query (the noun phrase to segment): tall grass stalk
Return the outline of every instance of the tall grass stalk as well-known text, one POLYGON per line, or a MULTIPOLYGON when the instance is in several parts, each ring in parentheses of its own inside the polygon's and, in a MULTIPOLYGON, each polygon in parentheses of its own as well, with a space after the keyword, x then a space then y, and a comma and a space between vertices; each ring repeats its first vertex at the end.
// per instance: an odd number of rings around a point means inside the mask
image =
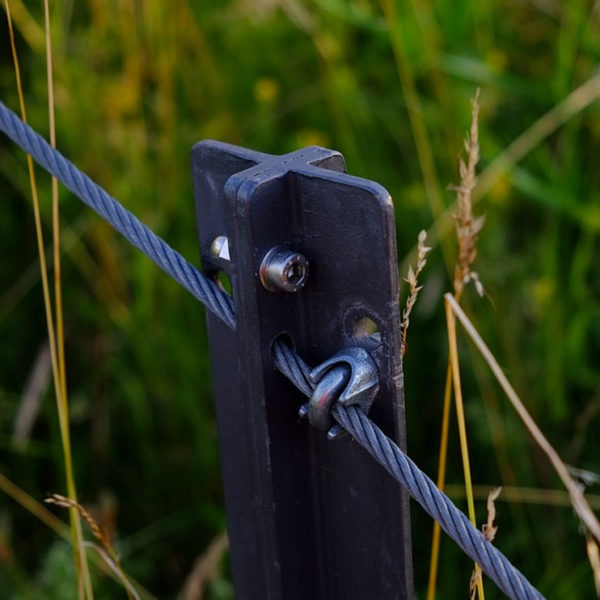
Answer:
POLYGON ((224 532, 217 535, 210 543, 204 552, 196 560, 191 571, 187 577, 177 600, 195 600, 203 598, 208 583, 216 578, 219 572, 219 566, 222 561, 224 555, 229 548, 228 534, 224 532))
MULTIPOLYGON (((60 229, 58 180, 53 176, 51 180, 52 198, 52 217, 56 329, 56 350, 57 360, 58 374, 60 393, 56 395, 64 460, 68 495, 76 504, 77 498, 75 480, 73 471, 69 423, 69 413, 67 392, 64 344, 64 331, 61 278, 60 229)), ((80 598, 86 597, 93 600, 93 590, 85 551, 81 521, 78 511, 71 506, 69 513, 72 528, 74 557, 78 579, 78 590, 80 598)), ((50 142, 52 147, 56 149, 56 135, 51 31, 50 20, 49 0, 44 0, 45 39, 47 80, 49 127, 50 142)))
POLYGON ((99 548, 95 545, 84 541, 84 547, 93 547, 102 559, 103 558, 110 569, 116 573, 125 589, 129 600, 140 600, 139 596, 125 575, 122 568, 117 554, 112 546, 108 532, 93 518, 89 511, 78 502, 58 494, 52 494, 45 502, 77 511, 88 526, 94 536, 101 544, 103 548, 99 548))
MULTIPOLYGON (((457 341, 455 316, 446 300, 445 306, 449 345, 449 358, 451 367, 452 379, 454 389, 455 403, 459 433, 461 456, 465 481, 465 489, 466 493, 469 519, 474 526, 476 526, 476 521, 469 456, 464 407, 461 384, 457 341)), ((484 596, 482 579, 480 577, 477 582, 477 587, 478 597, 482 600, 484 596)), ((479 568, 479 565, 475 565, 476 572, 479 568)))
MULTIPOLYGON (((472 194, 476 184, 476 168, 480 157, 478 137, 479 88, 471 102, 471 123, 469 134, 463 142, 467 157, 466 162, 461 158, 459 162, 460 185, 450 187, 456 193, 457 199, 454 217, 456 225, 458 244, 458 254, 454 271, 454 298, 459 301, 466 285, 470 282, 474 283, 478 292, 482 293, 482 285, 477 274, 471 268, 477 253, 477 236, 483 224, 483 219, 474 217, 472 210, 472 194)), ((446 318, 449 346, 449 355, 446 376, 437 484, 440 489, 444 490, 447 459, 448 432, 450 415, 451 389, 454 384, 456 411, 469 517, 472 523, 476 525, 465 418, 460 379, 460 374, 454 317, 446 305, 446 318)), ((441 533, 439 524, 435 522, 433 531, 428 586, 428 600, 435 598, 441 533)), ((483 579, 479 576, 476 580, 477 594, 480 600, 484 600, 483 579)), ((479 573, 481 569, 476 564, 474 572, 479 573)))
MULTIPOLYGON (((557 507, 571 507, 571 501, 568 492, 562 490, 552 489, 545 489, 515 486, 502 486, 502 495, 499 500, 509 503, 533 504, 557 507)), ((465 498, 464 486, 456 484, 446 484, 445 489, 448 496, 455 498, 465 498)), ((473 485, 473 494, 475 499, 486 499, 493 488, 489 486, 481 485, 473 485)), ((600 510, 600 495, 587 495, 586 497, 590 507, 596 510, 600 510)))
POLYGON ((60 536, 69 540, 70 533, 69 529, 62 520, 57 517, 22 489, 5 476, 4 474, 0 473, 0 490, 32 514, 53 531, 60 536))
MULTIPOLYGON (((382 0, 382 6, 390 34, 391 42, 400 81, 407 108, 410 123, 426 193, 434 220, 441 218, 445 210, 441 190, 428 133, 410 61, 407 55, 402 32, 400 28, 401 24, 395 4, 392 0, 382 0)), ((450 263, 449 252, 442 247, 443 254, 449 269, 450 263)))
POLYGON ((597 598, 600 598, 600 551, 598 545, 594 539, 588 534, 586 538, 586 549, 589 561, 593 572, 595 589, 597 598))
MULTIPOLYGON (((477 186, 472 194, 473 204, 477 203, 485 193, 489 191, 522 160, 545 140, 571 119, 586 109, 595 101, 600 98, 600 74, 596 74, 574 90, 560 102, 545 113, 510 143, 502 153, 498 156, 479 174, 477 186)), ((451 231, 452 223, 451 213, 445 210, 429 228, 427 232, 431 245, 440 244, 451 231)), ((405 272, 418 250, 415 245, 404 259, 399 268, 400 272, 405 272)))
MULTIPOLYGON (((15 501, 67 542, 72 543, 71 529, 64 522, 51 512, 24 490, 18 486, 0 472, 0 490, 15 501)), ((91 556, 92 562, 117 582, 123 585, 129 593, 134 588, 134 596, 143 600, 157 600, 151 593, 120 568, 115 570, 113 566, 114 562, 107 561, 96 545, 92 544, 92 548, 97 552, 98 557, 91 556), (124 579, 128 584, 124 584, 124 579)), ((90 542, 84 542, 84 547, 90 547, 90 542)))
POLYGON ((547 439, 532 417, 519 396, 504 373, 494 356, 462 309, 451 294, 445 294, 444 298, 447 305, 458 319, 486 362, 525 426, 537 444, 547 456, 568 492, 574 509, 586 529, 593 535, 596 540, 600 542, 600 524, 584 495, 581 488, 573 479, 567 466, 547 439))
MULTIPOLYGON (((52 201, 52 213, 54 274, 57 353, 62 396, 65 403, 67 402, 66 373, 64 345, 64 329, 62 299, 61 271, 60 234, 59 199, 58 179, 53 175, 51 179, 52 201)), ((56 149, 56 135, 52 51, 49 0, 44 0, 45 37, 47 81, 49 128, 50 145, 56 149)))
MULTIPOLYGON (((445 485, 447 458, 448 437, 450 414, 452 383, 452 373, 450 364, 448 361, 445 384, 441 432, 440 439, 440 449, 437 478, 437 485, 440 490, 444 491, 445 485)), ((427 593, 427 600, 434 600, 436 591, 440 547, 441 531, 439 524, 435 521, 433 530, 427 593)))
MULTIPOLYGON (((59 362, 48 278, 37 185, 32 157, 28 154, 27 159, 29 178, 34 210, 34 217, 39 258, 52 368, 54 386, 57 404, 65 467, 68 495, 75 497, 76 493, 73 473, 69 429, 68 407, 63 392, 64 387, 59 362)), ((71 514, 71 524, 74 550, 77 567, 79 597, 93 600, 93 594, 90 576, 84 549, 81 522, 77 513, 74 510, 71 514)), ((14 66, 21 116, 25 123, 27 119, 19 64, 9 3, 5 0, 5 9, 7 17, 11 49, 14 66)))
POLYGON ((43 51, 45 40, 44 32, 36 20, 31 14, 22 0, 11 0, 11 20, 29 46, 37 51, 43 51))
POLYGON ((475 204, 485 193, 489 192, 502 176, 509 172, 512 167, 519 162, 543 141, 568 121, 588 107, 591 103, 600 97, 600 73, 597 73, 572 92, 537 120, 511 143, 506 148, 500 155, 496 157, 480 175, 477 187, 472 197, 475 204))
MULTIPOLYGON (((486 233, 481 235, 490 263, 479 269, 496 307, 479 306, 474 322, 481 334, 495 329, 503 369, 565 461, 599 471, 596 435, 599 419, 597 389, 600 171, 593 166, 600 140, 598 116, 597 88, 584 82, 596 76, 600 39, 600 14, 586 3, 519 2, 508 12, 506 2, 470 3, 459 10, 450 2, 391 1, 390 20, 379 2, 317 2, 236 0, 226 3, 180 1, 170 12, 163 2, 50 2, 58 136, 79 165, 186 254, 197 252, 188 159, 188 147, 205 136, 278 154, 314 143, 343 151, 350 172, 381 182, 396 199, 398 247, 403 256, 416 247, 399 271, 403 278, 417 259, 415 234, 426 225, 432 212, 411 124, 392 43, 408 66, 418 98, 416 117, 425 125, 444 207, 427 244, 450 247, 450 269, 432 251, 411 328, 427 322, 426 335, 409 339, 407 395, 417 395, 423 410, 413 411, 408 442, 416 462, 438 462, 437 451, 419 433, 453 396, 449 372, 447 399, 443 368, 433 375, 438 394, 421 393, 432 381, 431 362, 448 343, 439 302, 444 267, 452 273, 456 248, 450 196, 445 193, 467 124, 467 97, 476 86, 483 86, 481 142, 484 159, 474 197, 486 200, 486 233), (257 92, 264 80, 271 91, 267 98, 257 92), (511 315, 497 328, 497 315, 511 315), (290 11, 302 3, 302 16, 290 11)), ((108 528, 129 532, 121 551, 136 552, 136 570, 157 596, 175 597, 199 549, 225 527, 202 310, 167 278, 157 275, 146 259, 118 242, 113 231, 86 211, 67 224, 67 192, 60 190, 61 246, 70 421, 81 423, 88 435, 70 430, 79 501, 84 490, 78 472, 82 450, 89 464, 84 500, 105 490, 118 496, 117 504, 101 504, 108 528), (170 403, 173 378, 177 379, 178 403, 170 403)), ((553 508, 552 527, 537 518, 546 510, 532 501, 562 506, 570 497, 513 413, 488 367, 458 327, 461 380, 479 386, 481 401, 466 407, 473 483, 503 483, 502 527, 525 572, 537 573, 541 591, 560 597, 595 597, 583 536, 569 536, 579 524, 569 509, 553 508), (477 470, 476 455, 487 457, 477 470)), ((0 287, 3 365, 0 387, 2 471, 38 498, 47 488, 67 495, 55 406, 43 404, 27 447, 12 446, 8 430, 19 407, 30 357, 46 334, 37 251, 23 244, 23 232, 34 234, 27 166, 16 147, 0 142, 0 176, 5 194, 0 230, 7 248, 0 287), (40 471, 51 458, 58 485, 40 471)), ((43 567, 57 555, 44 544, 53 533, 7 498, 0 531, 13 531, 27 571, 15 562, 0 569, 2 595, 44 596, 43 567)), ((46 124, 44 1, 8 0, 21 63, 29 121, 46 124)), ((452 566, 462 559, 442 533, 436 597, 466 597, 470 564, 461 572, 452 566)), ((449 440, 445 490, 466 506, 454 406, 449 404, 449 440)), ((38 178, 50 292, 54 295, 50 177, 38 178)), ((87 551, 96 596, 126 594, 101 576, 96 580, 97 552, 87 551)), ((11 65, 5 60, 0 69, 1 94, 18 106, 11 65)), ((416 564, 417 594, 424 596, 429 565, 416 564)), ((488 489, 473 486, 479 526, 488 489)), ((415 536, 416 554, 430 553, 431 537, 415 536)), ((585 498, 600 518, 598 498, 588 487, 585 498)), ((414 514, 416 529, 428 527, 422 514, 414 514)), ((95 541, 82 521, 84 539, 95 541)))

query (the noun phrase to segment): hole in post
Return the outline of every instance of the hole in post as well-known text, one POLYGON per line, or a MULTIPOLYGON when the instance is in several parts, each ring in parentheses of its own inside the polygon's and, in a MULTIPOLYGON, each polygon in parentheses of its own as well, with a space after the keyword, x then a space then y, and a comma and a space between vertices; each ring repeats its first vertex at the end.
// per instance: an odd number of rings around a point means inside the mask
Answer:
POLYGON ((295 343, 292 335, 287 332, 283 332, 278 334, 276 338, 272 341, 271 349, 276 342, 280 342, 294 350, 296 349, 295 343))
POLYGON ((355 320, 353 326, 353 335, 356 340, 359 340, 379 334, 379 330, 378 326, 375 321, 367 316, 358 316, 355 320))
POLYGON ((232 286, 231 281, 228 275, 222 271, 219 271, 215 274, 214 279, 220 289, 221 289, 231 296, 232 294, 232 286))

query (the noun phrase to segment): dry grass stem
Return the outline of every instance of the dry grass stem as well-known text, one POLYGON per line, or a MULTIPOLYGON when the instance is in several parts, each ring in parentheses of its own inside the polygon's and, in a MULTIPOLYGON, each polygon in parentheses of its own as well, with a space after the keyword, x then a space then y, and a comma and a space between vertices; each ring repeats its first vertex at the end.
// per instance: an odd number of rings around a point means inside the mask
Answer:
POLYGON ((16 28, 30 47, 37 52, 43 51, 44 45, 44 32, 36 20, 31 14, 25 4, 20 0, 11 0, 11 6, 10 8, 12 20, 16 28))
MULTIPOLYGON (((562 507, 572 507, 570 497, 566 491, 554 489, 508 486, 503 486, 502 491, 502 501, 510 503, 536 504, 538 505, 562 507)), ((446 484, 445 489, 446 493, 452 498, 465 498, 464 486, 459 484, 446 484)), ((490 491, 489 486, 475 485, 473 489, 474 498, 479 500, 487 498, 490 491)), ((600 510, 600 495, 587 495, 586 498, 591 507, 595 510, 600 510)))
MULTIPOLYGON (((464 147, 467 154, 467 161, 459 158, 460 185, 449 187, 457 193, 457 201, 454 217, 457 230, 458 246, 458 255, 455 267, 454 288, 455 298, 459 300, 465 284, 473 281, 479 294, 483 296, 483 287, 476 272, 471 270, 471 265, 475 261, 477 236, 483 225, 483 218, 474 219, 472 211, 472 193, 477 183, 476 170, 479 159, 478 128, 479 100, 479 88, 471 102, 471 112, 472 116, 470 130, 464 141, 464 147)), ((447 325, 449 338, 450 352, 447 369, 437 483, 439 489, 444 490, 448 436, 452 382, 455 388, 457 417, 459 429, 462 461, 465 478, 465 490, 471 522, 475 524, 474 504, 464 414, 460 384, 459 364, 454 317, 446 306, 447 325)), ((433 600, 435 596, 440 542, 440 528, 438 523, 434 523, 427 600, 433 600)), ((478 592, 480 600, 484 599, 483 585, 480 577, 474 584, 478 592)))
MULTIPOLYGON (((75 499, 76 493, 72 465, 70 441, 68 409, 66 398, 62 393, 64 388, 61 379, 56 339, 48 279, 47 266, 41 221, 40 208, 33 160, 31 156, 27 154, 27 162, 33 207, 45 312, 48 335, 55 392, 63 452, 68 494, 75 499)), ((76 511, 71 511, 71 517, 73 546, 78 577, 78 593, 80 600, 87 596, 88 600, 93 600, 93 591, 86 556, 82 546, 83 541, 80 518, 76 511)), ((14 67, 21 117, 23 122, 27 122, 26 110, 17 51, 9 3, 5 0, 4 5, 7 17, 10 44, 14 67)))
POLYGON ((484 535, 488 541, 492 542, 495 538, 497 532, 497 528, 494 523, 496 516, 495 502, 498 498, 502 490, 502 487, 498 487, 488 493, 487 504, 487 512, 488 516, 487 521, 482 527, 484 535))
POLYGON ((560 102, 544 114, 512 142, 501 154, 497 156, 481 174, 478 186, 474 196, 475 203, 484 194, 490 191, 496 183, 527 155, 560 127, 572 118, 581 112, 600 97, 600 74, 598 72, 570 93, 560 102))
POLYGON ((588 557, 593 573, 596 596, 600 599, 600 551, 598 545, 594 539, 588 534, 586 537, 586 549, 588 557))
POLYGON ((137 591, 126 577, 118 562, 115 561, 106 550, 92 542, 86 541, 84 543, 84 547, 92 549, 97 553, 124 587, 126 590, 130 599, 140 600, 140 597, 137 591))
POLYGON ((482 572, 480 567, 476 564, 469 583, 469 590, 470 600, 475 600, 479 586, 482 584, 482 572))
MULTIPOLYGON (((450 363, 448 360, 444 396, 442 423, 442 427, 440 439, 440 456, 438 466, 438 472, 436 484, 442 492, 445 488, 445 481, 447 458, 448 438, 451 402, 452 380, 452 372, 450 363)), ((439 559, 441 528, 438 522, 434 521, 428 583, 427 600, 434 600, 435 596, 437 581, 437 574, 439 559)), ((464 486, 459 487, 465 493, 464 486)))
POLYGON ((49 346, 45 340, 38 351, 30 372, 20 400, 14 426, 12 440, 15 447, 21 449, 25 448, 30 437, 35 422, 39 414, 51 376, 51 363, 49 346))
POLYGON ((596 541, 600 541, 600 523, 584 496, 581 486, 573 479, 569 471, 569 467, 564 463, 556 451, 544 435, 528 411, 520 398, 510 383, 493 355, 469 319, 451 294, 445 294, 445 300, 461 323, 497 379, 512 405, 535 441, 548 458, 568 491, 573 508, 586 528, 594 537, 596 541))
MULTIPOLYGON (((0 473, 0 490, 37 518, 48 527, 67 542, 72 543, 72 537, 68 526, 25 491, 0 473)), ((104 572, 118 581, 122 581, 121 576, 117 574, 103 561, 92 557, 95 564, 104 572)), ((131 578, 129 578, 129 583, 134 582, 141 595, 144 600, 157 600, 154 596, 131 578)))
MULTIPOLYGON (((494 541, 497 531, 497 527, 494 522, 496 517, 495 501, 499 496, 502 490, 502 487, 497 487, 489 492, 487 499, 487 522, 482 526, 482 530, 485 537, 490 543, 494 541)), ((474 600, 476 595, 478 586, 482 580, 482 572, 480 567, 476 565, 471 578, 470 585, 470 596, 471 600, 474 600)))
POLYGON ((57 534, 68 540, 70 537, 69 529, 64 522, 53 514, 26 492, 1 473, 0 474, 0 490, 32 514, 57 534))
POLYGON ((459 245, 457 262, 455 267, 454 286, 455 297, 460 298, 465 285, 472 281, 478 293, 483 296, 483 287, 476 272, 471 270, 471 266, 476 259, 477 251, 476 246, 478 234, 483 226, 484 217, 474 217, 472 207, 472 193, 477 182, 476 168, 479 161, 478 124, 479 102, 479 88, 472 100, 472 119, 469 133, 464 142, 464 147, 467 155, 466 162, 463 158, 459 158, 460 185, 449 187, 457 194, 457 203, 454 215, 459 245))
POLYGON ((407 276, 404 280, 409 284, 409 292, 403 312, 401 325, 402 329, 402 351, 403 357, 406 353, 407 347, 406 342, 407 332, 410 321, 410 315, 418 297, 418 293, 423 287, 418 285, 418 278, 427 263, 426 255, 432 249, 424 245, 427 237, 427 233, 424 229, 418 234, 417 255, 417 262, 415 270, 410 264, 409 266, 407 276))
MULTIPOLYGON (((112 546, 107 532, 80 503, 74 500, 58 494, 51 494, 44 502, 65 508, 76 510, 87 524, 95 538, 100 542, 118 570, 119 579, 122 581, 128 581, 121 567, 118 556, 112 546)), ((132 598, 130 590, 131 585, 126 585, 125 587, 129 600, 132 598)), ((112 569, 113 565, 109 564, 112 569)))
MULTIPOLYGON (((513 141, 480 175, 477 182, 477 186, 472 195, 473 204, 492 189, 510 170, 551 135, 567 122, 587 108, 600 97, 600 73, 597 73, 574 90, 558 104, 544 114, 513 141)), ((451 220, 448 213, 443 213, 429 229, 429 238, 432 244, 441 242, 450 231, 451 225, 451 220)), ((402 262, 401 272, 414 257, 414 248, 402 262)))
POLYGON ((206 585, 218 575, 219 569, 219 564, 224 554, 227 550, 229 546, 228 537, 226 533, 221 533, 213 539, 206 550, 196 561, 184 584, 182 591, 178 596, 179 600, 200 600, 203 598, 206 585))
MULTIPOLYGON (((475 526, 476 522, 472 483, 464 407, 461 383, 456 328, 456 319, 448 303, 446 301, 445 306, 449 345, 449 361, 451 368, 452 381, 454 390, 456 412, 459 434, 459 438, 465 485, 469 520, 475 526)), ((484 600, 484 591, 481 576, 474 584, 479 600, 484 600)), ((479 566, 475 564, 475 570, 479 570, 479 566)))
POLYGON ((438 220, 444 211, 444 205, 432 148, 422 108, 420 97, 416 84, 415 75, 401 28, 398 26, 401 22, 398 9, 395 2, 391 0, 382 0, 381 4, 390 35, 395 60, 409 119, 427 198, 434 218, 438 220))
MULTIPOLYGON (((60 378, 61 392, 64 404, 67 405, 66 375, 64 344, 64 329, 62 299, 61 269, 59 199, 58 180, 53 175, 51 179, 52 199, 53 249, 54 282, 55 290, 56 338, 58 365, 60 378)), ((49 0, 44 0, 45 35, 48 105, 50 144, 56 149, 56 135, 52 51, 50 24, 49 0)))

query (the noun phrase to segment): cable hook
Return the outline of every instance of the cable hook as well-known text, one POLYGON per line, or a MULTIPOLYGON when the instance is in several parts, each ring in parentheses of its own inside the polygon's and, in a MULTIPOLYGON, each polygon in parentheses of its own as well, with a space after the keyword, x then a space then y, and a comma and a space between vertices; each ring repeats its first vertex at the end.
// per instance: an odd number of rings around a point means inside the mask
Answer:
POLYGON ((358 347, 350 347, 341 351, 314 369, 309 376, 310 380, 317 385, 310 400, 300 408, 299 414, 302 418, 307 417, 313 426, 322 431, 328 431, 329 440, 339 439, 344 430, 332 421, 330 414, 331 405, 336 401, 345 406, 356 405, 367 415, 379 390, 379 377, 376 363, 365 349, 358 347))

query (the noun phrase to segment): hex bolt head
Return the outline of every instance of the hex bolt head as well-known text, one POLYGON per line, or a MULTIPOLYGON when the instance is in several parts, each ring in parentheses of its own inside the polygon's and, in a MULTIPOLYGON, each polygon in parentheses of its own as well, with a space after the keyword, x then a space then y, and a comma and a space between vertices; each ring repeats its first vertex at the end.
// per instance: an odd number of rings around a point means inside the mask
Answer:
POLYGON ((268 291, 277 292, 275 291, 295 292, 299 291, 305 284, 308 277, 309 267, 307 259, 301 254, 289 250, 283 247, 273 247, 265 256, 261 264, 259 271, 261 282, 268 291))

